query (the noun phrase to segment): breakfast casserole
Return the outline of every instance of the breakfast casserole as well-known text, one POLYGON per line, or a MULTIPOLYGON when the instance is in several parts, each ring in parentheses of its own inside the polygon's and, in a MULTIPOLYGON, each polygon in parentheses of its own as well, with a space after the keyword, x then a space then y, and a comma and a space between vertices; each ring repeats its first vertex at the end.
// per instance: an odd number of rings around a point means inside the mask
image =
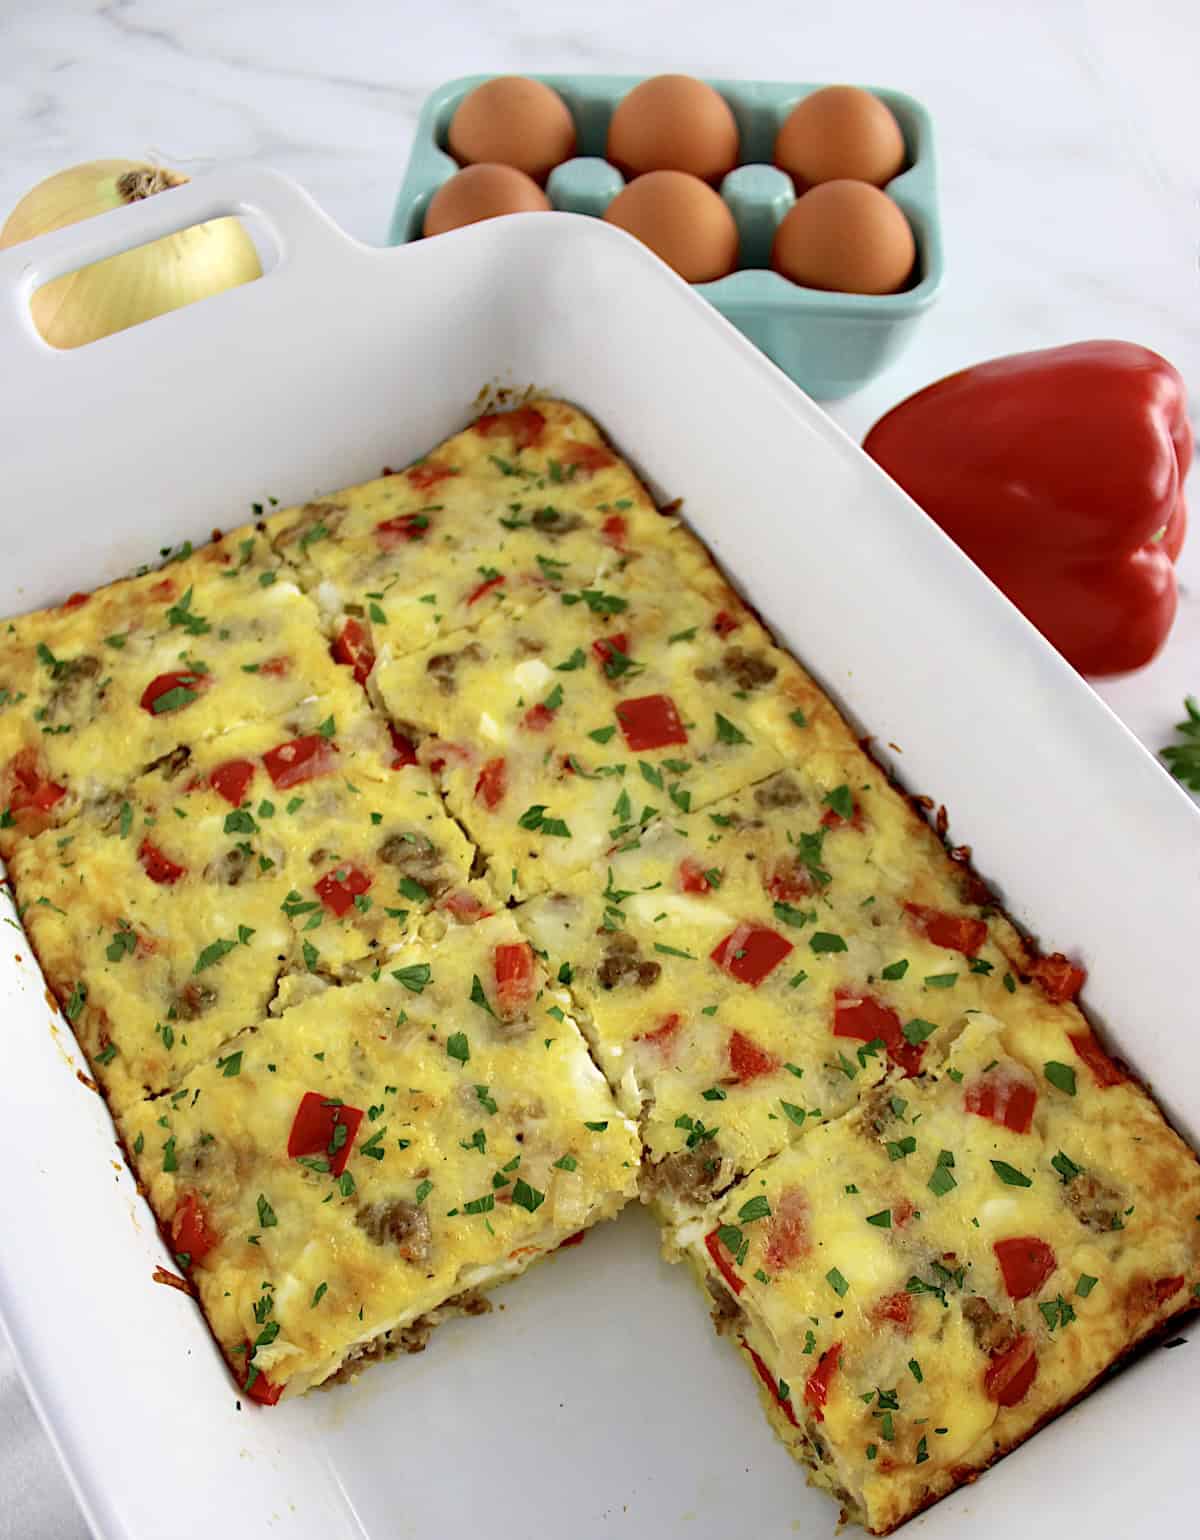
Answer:
POLYGON ((747 1360, 776 1433, 854 1520, 881 1534, 984 1470, 1200 1296, 1200 1167, 1130 1071, 1110 1057, 1075 1004, 1083 970, 1021 936, 969 861, 859 744, 833 704, 717 572, 703 547, 571 405, 541 399, 483 417, 412 464, 168 556, 162 567, 8 623, 0 656, 0 842, 20 914, 50 985, 84 1049, 160 1227, 243 1393, 262 1404, 351 1377, 373 1360, 422 1348, 439 1320, 487 1310, 486 1291, 640 1196, 662 1225, 664 1256, 692 1263, 719 1330, 747 1360))

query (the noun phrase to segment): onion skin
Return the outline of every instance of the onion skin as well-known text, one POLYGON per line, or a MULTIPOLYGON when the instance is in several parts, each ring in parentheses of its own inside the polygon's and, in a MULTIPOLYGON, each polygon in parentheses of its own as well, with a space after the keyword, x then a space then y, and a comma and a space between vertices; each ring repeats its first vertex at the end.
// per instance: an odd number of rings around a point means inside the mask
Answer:
MULTIPOLYGON (((227 217, 186 229, 53 280, 35 293, 30 304, 37 329, 47 343, 62 350, 77 347, 261 276, 261 267, 254 244, 238 219, 227 217)), ((18 204, 0 231, 0 250, 187 182, 185 175, 127 160, 111 159, 87 163, 56 174, 34 188, 18 204)))

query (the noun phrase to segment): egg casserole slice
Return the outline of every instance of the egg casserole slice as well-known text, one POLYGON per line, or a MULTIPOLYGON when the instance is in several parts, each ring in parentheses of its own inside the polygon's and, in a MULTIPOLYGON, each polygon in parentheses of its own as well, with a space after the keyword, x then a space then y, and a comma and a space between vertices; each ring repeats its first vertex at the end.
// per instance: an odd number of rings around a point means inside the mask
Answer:
POLYGON ((758 1380, 763 1407, 786 1446, 842 1504, 845 1514, 881 1535, 979 1472, 1088 1389, 1122 1355, 1184 1307, 1200 1273, 1200 1167, 1142 1090, 1091 1042, 1084 1049, 1064 1027, 1011 1026, 982 1012, 972 1015, 944 1061, 918 1079, 877 1086, 855 1109, 774 1158, 672 1233, 712 1296, 714 1325, 739 1347, 758 1380))
POLYGON ((691 1259, 725 1329, 759 1375, 770 1420, 850 1514, 880 1533, 975 1474, 1069 1402, 1118 1357, 1200 1297, 1198 1164, 1073 1004, 1083 970, 1021 937, 968 862, 866 754, 825 693, 766 633, 679 519, 662 513, 588 420, 567 404, 538 401, 485 417, 405 470, 281 513, 139 577, 7 624, 0 653, 0 840, 26 928, 105 1093, 163 1229, 245 1393, 263 1403, 350 1375, 372 1359, 419 1348, 445 1314, 486 1309, 481 1292, 640 1192, 660 1216, 667 1257, 691 1259))
POLYGON ((493 904, 483 888, 470 882, 471 850, 459 827, 446 815, 424 768, 401 762, 384 727, 355 690, 351 710, 338 717, 324 698, 297 708, 283 720, 237 729, 204 743, 79 814, 67 830, 48 830, 22 844, 10 861, 25 925, 49 981, 113 1106, 165 1090, 244 1028, 305 992, 303 983, 358 976, 383 963, 434 910, 449 922, 477 917, 493 904))
POLYGON ((772 737, 773 705, 786 690, 791 665, 742 605, 715 613, 707 597, 679 586, 659 596, 621 589, 548 595, 517 618, 496 615, 475 631, 449 639, 435 650, 378 660, 370 685, 438 774, 449 806, 485 850, 496 891, 518 898, 546 889, 573 871, 593 868, 632 834, 662 816, 701 808, 783 767, 772 737))
POLYGON ((276 1021, 263 1021, 159 1098, 134 1103, 117 1116, 120 1131, 174 1252, 190 1277, 217 1341, 244 1391, 267 1403, 355 1373, 373 1360, 422 1348, 432 1326, 449 1313, 486 1311, 484 1293, 597 1221, 615 1214, 635 1189, 639 1146, 579 1036, 510 916, 496 915, 452 931, 434 945, 415 943, 393 956, 379 978, 325 991, 276 1021))
POLYGON ((517 615, 549 591, 605 589, 615 580, 653 592, 671 590, 680 560, 699 566, 698 553, 676 538, 678 520, 658 512, 642 484, 604 442, 594 424, 565 402, 535 401, 507 413, 485 415, 406 469, 274 515, 266 523, 275 547, 316 599, 339 651, 365 677, 378 653, 401 656, 464 628, 473 628, 495 612, 517 615))
POLYGON ((236 726, 279 717, 314 695, 354 697, 348 671, 338 668, 320 631, 315 607, 273 555, 261 530, 247 526, 154 572, 69 598, 62 606, 5 622, 0 652, 0 855, 8 856, 23 835, 66 823, 79 808, 118 794, 147 769, 170 766, 181 753, 236 726))

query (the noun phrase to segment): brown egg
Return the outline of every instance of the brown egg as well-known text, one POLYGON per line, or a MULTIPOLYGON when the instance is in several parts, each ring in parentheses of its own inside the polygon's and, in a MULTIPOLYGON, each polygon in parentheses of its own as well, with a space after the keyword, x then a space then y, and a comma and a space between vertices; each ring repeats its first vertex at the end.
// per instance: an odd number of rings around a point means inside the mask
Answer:
POLYGON ((609 205, 603 219, 633 234, 689 283, 707 282, 725 276, 737 266, 739 239, 735 218, 717 192, 697 177, 673 170, 661 170, 644 174, 628 184, 609 205))
POLYGON ((815 289, 877 295, 893 293, 902 287, 912 271, 916 254, 914 237, 904 214, 889 196, 863 181, 835 180, 814 187, 797 201, 775 232, 770 266, 796 284, 815 289))
POLYGON ((506 165, 480 164, 467 167, 450 178, 435 191, 426 209, 422 231, 425 236, 435 236, 460 227, 504 214, 550 210, 551 205, 542 189, 526 174, 506 165))
POLYGON ((727 102, 708 84, 687 75, 669 74, 646 79, 619 101, 609 124, 606 157, 628 177, 663 169, 690 173, 707 181, 717 181, 738 164, 739 136, 735 118, 727 102))
POLYGON ((813 93, 795 106, 778 132, 774 152, 775 163, 795 179, 798 191, 835 179, 855 179, 881 187, 899 173, 905 162, 905 147, 900 127, 886 104, 868 92, 852 86, 831 86, 813 93))
POLYGON ((563 99, 549 85, 523 76, 496 77, 475 88, 459 103, 449 126, 448 143, 452 154, 463 164, 494 163, 512 166, 542 183, 554 167, 575 153, 576 135, 574 121, 563 99))

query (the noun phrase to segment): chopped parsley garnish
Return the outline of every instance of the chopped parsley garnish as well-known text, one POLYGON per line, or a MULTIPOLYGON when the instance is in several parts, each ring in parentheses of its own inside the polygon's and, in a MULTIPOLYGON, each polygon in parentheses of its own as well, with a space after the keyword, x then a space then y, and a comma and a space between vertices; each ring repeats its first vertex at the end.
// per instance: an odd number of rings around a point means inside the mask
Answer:
POLYGON ((257 1209, 259 1225, 262 1229, 273 1227, 277 1225, 277 1217, 270 1203, 264 1194, 260 1193, 257 1198, 257 1209))
POLYGON ((942 1150, 937 1157, 937 1161, 928 1181, 928 1187, 938 1197, 944 1196, 958 1184, 951 1170, 954 1164, 954 1157, 951 1151, 942 1150))
POLYGON ((887 1142, 885 1146, 890 1160, 894 1162, 905 1158, 915 1152, 917 1145, 915 1137, 910 1135, 904 1137, 898 1141, 887 1142))
POLYGON ((519 1178, 513 1187, 512 1200, 513 1204, 532 1213, 544 1202, 544 1194, 528 1184, 524 1180, 519 1178))
POLYGON ((478 1084, 474 1088, 479 1102, 489 1114, 495 1115, 498 1109, 497 1104, 486 1085, 478 1084))
POLYGON ((433 1182, 425 1178, 418 1186, 415 1192, 415 1202, 419 1205, 423 1203, 433 1189, 433 1182))
POLYGON ((783 901, 776 901, 773 905, 773 910, 775 917, 785 924, 796 927, 801 927, 816 917, 816 912, 803 910, 783 901))
POLYGON ((890 1209, 885 1209, 868 1216, 866 1222, 876 1227, 888 1229, 892 1228, 892 1214, 890 1209))
POLYGON ((923 981, 926 987, 941 989, 953 987, 957 981, 958 973, 954 973, 926 976, 923 981))
POLYGON ((848 822, 853 820, 855 809, 853 796, 847 784, 843 784, 835 788, 822 799, 822 804, 828 807, 843 821, 848 822))
POLYGON ((1043 1071, 1047 1081, 1064 1093, 1072 1096, 1076 1095, 1076 1078, 1074 1069, 1070 1066, 1056 1061, 1049 1061, 1044 1064, 1043 1071))
POLYGON ((217 1057, 217 1068, 221 1069, 225 1078, 237 1077, 241 1071, 243 1051, 238 1050, 224 1057, 217 1057))
POLYGON ((449 1037, 446 1044, 447 1055, 463 1064, 467 1063, 470 1058, 470 1052, 468 1039, 465 1033, 457 1032, 449 1037))
POLYGON ((1077 1296, 1085 1298, 1089 1295, 1098 1282, 1098 1278, 1085 1274, 1080 1275, 1074 1291, 1077 1296))
POLYGON ((926 1041, 937 1029, 937 1025, 920 1018, 915 1018, 904 1024, 902 1028, 903 1035, 910 1044, 918 1045, 926 1041))
POLYGON ((406 966, 396 970, 392 970, 392 976, 409 991, 418 994, 422 992, 424 988, 431 980, 431 966, 427 963, 419 963, 406 966))
POLYGON ((535 804, 528 807, 518 820, 518 824, 521 828, 553 837, 570 838, 571 834, 566 822, 559 818, 546 816, 547 804, 535 804))
POLYGON ((193 968, 193 974, 197 974, 216 964, 230 952, 236 949, 238 942, 231 940, 219 939, 200 950, 193 968))
POLYGON ((844 952, 848 950, 846 942, 841 935, 835 933, 817 932, 810 937, 809 944, 811 949, 815 954, 844 952))
POLYGON ((991 1160, 991 1164, 997 1176, 1007 1185, 1023 1187, 1033 1186, 1031 1178, 1012 1165, 1002 1160, 991 1160))
POLYGON ((310 1304, 310 1308, 315 1308, 324 1296, 328 1289, 328 1283, 323 1281, 315 1288, 310 1304))
POLYGON ((572 606, 583 602, 593 614, 604 616, 622 613, 627 607, 627 601, 623 598, 593 589, 585 589, 578 593, 562 593, 561 598, 564 605, 572 606))
POLYGON ((757 1195, 743 1204, 739 1211, 739 1219, 744 1223, 752 1223, 770 1217, 772 1211, 768 1199, 763 1195, 757 1195))
POLYGON ((909 966, 909 959, 901 959, 883 968, 880 976, 885 980, 892 981, 902 979, 905 975, 909 966))
POLYGON ((797 1126, 803 1126, 807 1115, 805 1109, 782 1099, 780 1103, 786 1117, 797 1126))
POLYGON ((554 1162, 555 1168, 567 1171, 574 1171, 577 1167, 577 1162, 575 1157, 567 1153, 554 1162))
POLYGON ((844 1297, 848 1290, 849 1284, 838 1269, 834 1267, 827 1272, 825 1277, 830 1286, 839 1297, 844 1297))
POLYGON ((732 745, 742 744, 751 741, 736 726, 720 713, 715 713, 715 728, 717 742, 732 745))
POLYGON ((1070 1159, 1061 1149, 1051 1160, 1051 1165, 1059 1175, 1064 1185, 1068 1184, 1081 1174, 1082 1168, 1070 1159))

